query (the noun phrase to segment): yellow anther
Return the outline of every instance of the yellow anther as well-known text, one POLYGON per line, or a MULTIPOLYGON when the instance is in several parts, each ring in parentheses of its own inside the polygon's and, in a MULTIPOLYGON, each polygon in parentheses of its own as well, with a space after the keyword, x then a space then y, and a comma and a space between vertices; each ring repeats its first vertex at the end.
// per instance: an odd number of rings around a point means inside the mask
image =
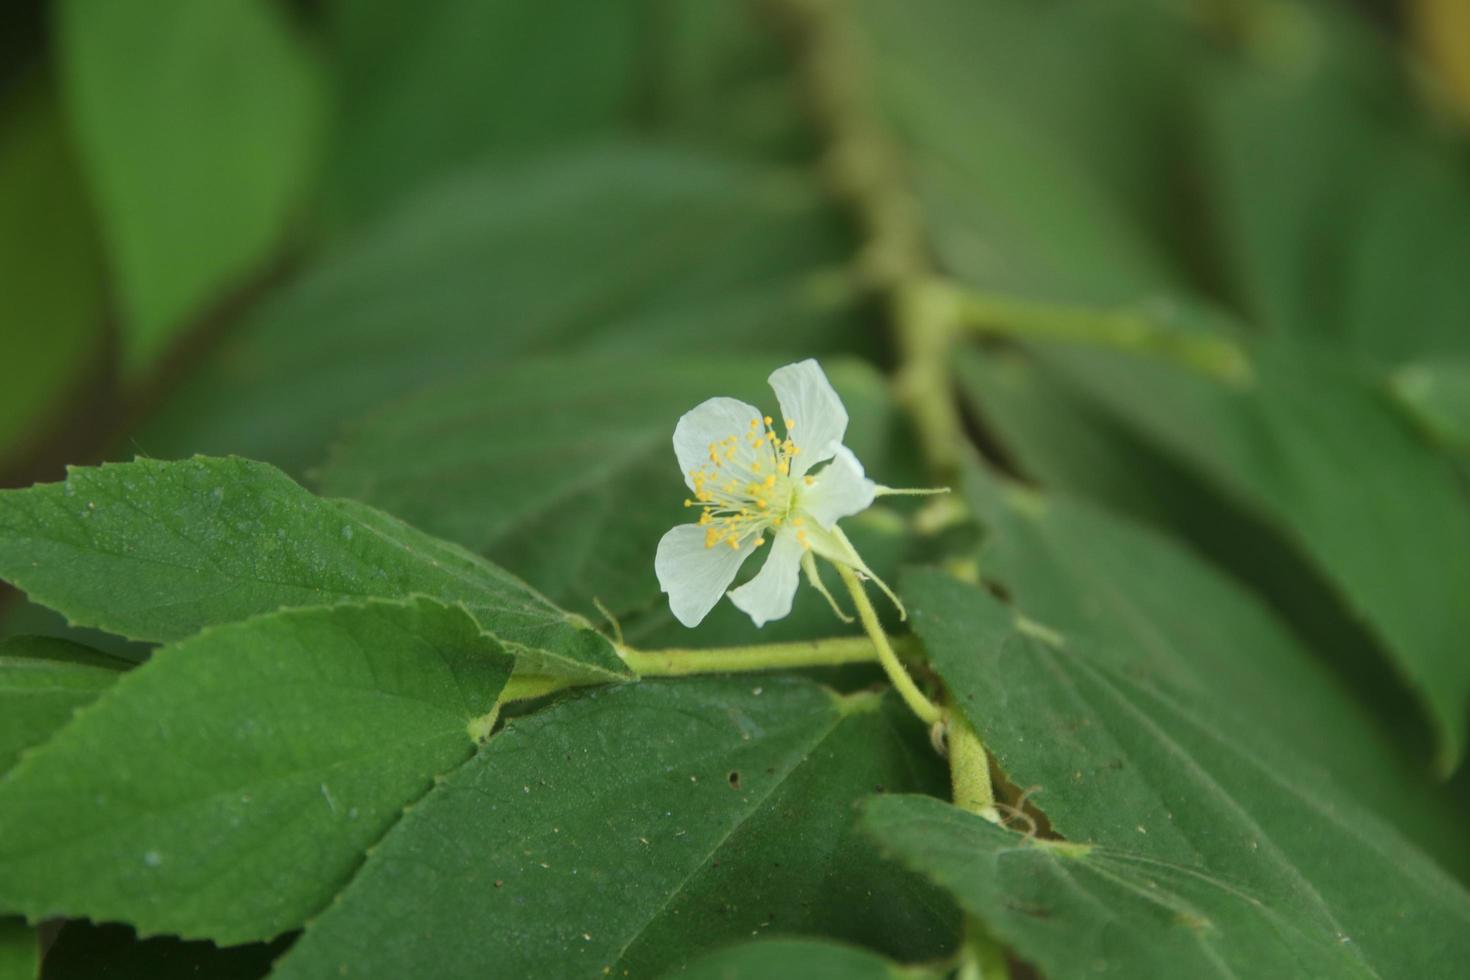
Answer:
POLYGON ((763 510, 767 509, 769 505, 766 499, 757 499, 757 503, 760 509, 763 510))
POLYGON ((765 480, 763 485, 767 488, 771 488, 775 486, 776 480, 776 475, 770 475, 765 480))
POLYGON ((783 460, 778 467, 779 470, 782 475, 789 475, 790 464, 789 461, 783 460))
POLYGON ((764 425, 771 425, 773 421, 771 416, 768 415, 764 417, 764 425))
POLYGON ((712 519, 708 511, 703 511, 700 516, 698 522, 701 525, 709 525, 712 519))
POLYGON ((794 429, 795 423, 794 419, 787 418, 783 421, 785 422, 785 426, 788 431, 794 429))
POLYGON ((802 527, 804 524, 804 519, 800 516, 792 518, 792 525, 796 527, 802 527))
POLYGON ((773 521, 773 526, 779 527, 783 524, 783 519, 779 517, 775 517, 773 521))
POLYGON ((754 541, 754 546, 757 547, 764 545, 765 541, 764 537, 759 537, 754 541))
POLYGON ((797 538, 802 547, 809 550, 811 546, 806 531, 798 531, 797 538))
POLYGON ((739 550, 739 538, 733 534, 727 538, 727 542, 732 550, 739 550))

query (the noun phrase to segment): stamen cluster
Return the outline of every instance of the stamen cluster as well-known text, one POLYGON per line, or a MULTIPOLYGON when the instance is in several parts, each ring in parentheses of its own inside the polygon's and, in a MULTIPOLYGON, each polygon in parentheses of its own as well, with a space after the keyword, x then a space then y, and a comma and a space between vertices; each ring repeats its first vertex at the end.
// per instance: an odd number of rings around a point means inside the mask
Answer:
MULTIPOLYGON (((685 506, 703 509, 697 524, 706 528, 705 548, 713 548, 723 544, 738 550, 752 535, 757 548, 765 543, 764 531, 790 521, 794 528, 805 524, 801 517, 791 517, 800 487, 812 485, 812 476, 803 477, 799 482, 790 478, 792 461, 802 450, 791 437, 796 425, 790 417, 784 420, 786 433, 784 439, 776 433, 771 416, 752 418, 747 433, 733 434, 708 445, 708 461, 702 468, 688 472, 696 497, 684 500, 685 506)), ((803 529, 797 532, 803 546, 810 547, 803 529)))

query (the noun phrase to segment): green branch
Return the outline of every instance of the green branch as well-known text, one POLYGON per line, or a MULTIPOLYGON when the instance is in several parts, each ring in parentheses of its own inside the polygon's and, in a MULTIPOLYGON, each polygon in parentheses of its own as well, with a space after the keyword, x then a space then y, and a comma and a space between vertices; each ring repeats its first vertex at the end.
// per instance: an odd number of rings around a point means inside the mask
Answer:
POLYGON ((760 671, 879 662, 882 654, 868 637, 844 637, 812 641, 764 644, 718 648, 667 649, 643 652, 627 646, 619 646, 619 652, 626 664, 638 675, 646 677, 671 677, 701 674, 760 671))
POLYGON ((1180 329, 1139 308, 1093 309, 986 295, 945 282, 931 281, 912 287, 931 297, 929 304, 947 306, 956 326, 974 333, 1020 339, 1081 344, 1161 359, 1230 385, 1249 384, 1253 373, 1249 358, 1240 346, 1220 335, 1180 329))

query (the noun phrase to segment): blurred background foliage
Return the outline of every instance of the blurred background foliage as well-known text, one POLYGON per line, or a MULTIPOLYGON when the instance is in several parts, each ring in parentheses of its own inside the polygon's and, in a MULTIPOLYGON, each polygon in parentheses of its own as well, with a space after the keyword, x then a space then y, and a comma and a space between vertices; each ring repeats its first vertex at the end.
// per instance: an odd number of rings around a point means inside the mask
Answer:
MULTIPOLYGON (((683 515, 667 439, 676 415, 712 393, 760 400, 771 367, 820 355, 854 415, 850 443, 890 485, 929 482, 913 431, 885 382, 896 361, 880 253, 845 198, 853 170, 810 87, 813 75, 837 71, 894 146, 933 268, 992 304, 993 328, 954 356, 954 389, 985 470, 966 468, 976 522, 925 538, 894 512, 872 511, 851 533, 881 572, 925 552, 983 550, 980 568, 1052 618, 1144 651, 1189 643, 1212 695, 1244 703, 1315 759, 1382 758, 1341 778, 1464 879, 1470 866, 1463 754, 1470 681, 1470 5, 1458 0, 861 0, 832 5, 859 45, 861 66, 823 64, 788 16, 800 0, 294 0, 15 0, 0 25, 0 487, 57 479, 69 463, 233 453, 272 462, 322 493, 360 498, 502 562, 558 601, 592 615, 601 601, 640 645, 735 642, 755 635, 727 603, 692 637, 671 623, 652 575, 653 542, 683 515), (1243 386, 1088 340, 1097 323, 1122 334, 1211 339, 1246 351, 1252 378, 1243 386), (1059 501, 1049 530, 1001 504, 996 475, 1059 501), (1034 320, 1082 324, 1069 343, 1017 329, 1034 320)), ((0 595, 0 633, 74 631, 12 592, 0 595)), ((760 634, 770 639, 832 634, 826 607, 805 590, 792 617, 760 634)), ((137 660, 147 649, 91 634, 88 641, 137 660)), ((71 924, 58 946, 85 951, 87 926, 71 924)))
MULTIPOLYGON (((662 612, 651 570, 652 540, 681 515, 666 440, 676 414, 711 393, 757 398, 769 368, 801 356, 822 355, 852 408, 858 452, 890 484, 925 481, 913 438, 882 380, 895 361, 868 242, 842 202, 840 171, 801 79, 802 44, 778 2, 627 0, 553 4, 516 0, 148 0, 9 3, 0 48, 0 486, 22 486, 101 459, 235 453, 275 463, 322 492, 361 498, 493 557, 579 610, 604 599, 640 642, 688 642, 662 612)), ((1431 756, 1448 773, 1461 755, 1470 682, 1470 517, 1465 496, 1470 424, 1470 19, 1461 0, 868 0, 838 5, 865 53, 859 90, 898 148, 937 270, 992 298, 1123 315, 1244 345, 1256 375, 1246 393, 1144 357, 1009 336, 967 345, 953 365, 972 436, 993 470, 1163 530, 1234 577, 1343 679, 1427 773, 1431 756)), ((887 568, 919 548, 878 515, 854 531, 887 568)), ((65 631, 12 594, 0 630, 65 631)), ((770 635, 831 632, 818 600, 770 635)), ((700 642, 747 636, 733 611, 719 610, 700 642)))

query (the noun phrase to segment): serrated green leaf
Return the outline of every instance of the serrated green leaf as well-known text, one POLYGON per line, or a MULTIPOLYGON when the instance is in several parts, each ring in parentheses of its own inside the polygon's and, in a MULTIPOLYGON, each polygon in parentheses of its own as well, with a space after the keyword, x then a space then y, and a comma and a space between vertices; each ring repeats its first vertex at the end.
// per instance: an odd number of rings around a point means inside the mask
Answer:
POLYGON ((39 973, 39 941, 35 931, 19 919, 0 917, 0 980, 37 980, 39 973))
POLYGON ((1230 877, 1124 850, 1035 839, 1000 827, 939 800, 915 795, 871 800, 865 807, 861 826, 904 863, 948 888, 969 912, 1052 980, 1101 976, 1137 978, 1221 977, 1366 978, 1388 976, 1374 971, 1347 942, 1317 921, 1309 902, 1299 907, 1270 906, 1230 877))
POLYGON ((1470 512, 1453 468, 1410 428, 1372 375, 1322 349, 1271 344, 1255 350, 1255 383, 1245 390, 1229 389, 1177 368, 1122 354, 1052 350, 1045 355, 1071 382, 1126 421, 1127 425, 1186 464, 1275 527, 1306 554, 1381 639, 1399 672, 1420 699, 1438 734, 1440 768, 1450 772, 1464 753, 1470 693, 1470 660, 1462 655, 1463 637, 1470 634, 1470 605, 1460 600, 1470 592, 1470 549, 1442 547, 1444 541, 1470 541, 1470 512))
MULTIPOLYGON (((781 363, 767 358, 611 358, 603 356, 528 360, 389 406, 352 430, 316 475, 324 493, 364 501, 487 556, 524 576, 556 600, 590 612, 594 597, 620 615, 652 605, 660 594, 652 563, 659 539, 673 525, 692 521, 691 511, 680 504, 689 495, 672 453, 672 431, 680 416, 711 396, 731 396, 774 410, 774 397, 765 379, 781 363)), ((873 370, 857 362, 829 362, 826 366, 850 413, 849 444, 877 480, 895 482, 882 465, 891 419, 885 383, 873 370)))
POLYGON ((79 625, 94 626, 133 638, 164 641, 182 638, 207 625, 226 623, 286 606, 319 605, 372 597, 395 599, 420 594, 467 607, 481 627, 503 641, 529 671, 592 679, 627 677, 628 673, 608 642, 580 620, 560 610, 509 573, 457 547, 431 537, 362 504, 316 498, 273 467, 241 459, 197 458, 178 462, 138 461, 70 471, 65 482, 0 493, 0 575, 79 625))
POLYGON ((36 79, 16 87, 0 113, 0 291, 7 299, 4 357, 0 362, 0 464, 23 454, 66 407, 66 399, 98 357, 102 334, 102 267, 96 222, 86 205, 85 190, 54 93, 36 79))
POLYGON ((286 611, 211 629, 165 648, 125 676, 42 747, 30 752, 0 784, 0 907, 36 920, 60 915, 132 923, 144 934, 169 933, 228 944, 267 939, 300 925, 326 905, 370 848, 439 774, 468 759, 475 746, 470 724, 494 708, 513 661, 464 610, 419 599, 286 611))
POLYGON ((297 205, 312 163, 320 97, 312 64, 277 3, 230 0, 205 5, 179 0, 120 5, 101 0, 66 0, 58 9, 58 36, 73 127, 97 202, 126 314, 122 360, 129 373, 141 372, 166 348, 174 332, 222 289, 240 283, 279 244, 290 210, 297 205))
POLYGON ((987 578, 1000 583, 1028 614, 1051 627, 1103 641, 1095 653, 1132 678, 1226 704, 1247 723, 1292 746, 1300 757, 1335 775, 1360 804, 1381 813, 1454 869, 1470 869, 1470 845, 1458 831, 1464 821, 1418 762, 1395 748, 1386 730, 1255 596, 1171 539, 1062 494, 1041 495, 1000 484, 975 472, 966 479, 967 497, 987 528, 980 564, 987 578))
POLYGON ((693 961, 686 967, 665 975, 690 980, 768 980, 773 977, 800 977, 804 980, 898 980, 940 976, 935 972, 907 968, 860 948, 805 939, 769 939, 749 942, 721 949, 693 961))
POLYGON ((153 455, 240 454, 276 463, 297 474, 321 460, 340 426, 416 389, 503 364, 510 355, 587 350, 638 356, 684 352, 793 352, 797 358, 853 344, 852 323, 833 314, 847 297, 845 280, 831 271, 847 261, 846 237, 816 187, 790 175, 723 163, 692 153, 614 145, 570 153, 530 165, 480 167, 426 192, 322 258, 312 271, 268 301, 203 365, 135 439, 153 455))
POLYGON ((1390 827, 1350 800, 1330 775, 1218 703, 1171 690, 1119 669, 1106 640, 1083 633, 1021 624, 987 592, 932 571, 913 573, 904 584, 912 618, 937 671, 995 759, 1017 785, 1039 787, 1033 796, 1059 834, 1078 844, 1093 844, 1196 871, 1231 884, 1292 921, 1300 934, 1318 937, 1303 949, 1317 950, 1322 943, 1344 943, 1366 969, 1384 978, 1452 975, 1470 954, 1470 894, 1390 827))
POLYGON ((67 722, 78 709, 90 703, 114 682, 127 664, 102 655, 81 645, 50 637, 20 636, 0 641, 0 775, 4 774, 19 758, 23 750, 44 741, 67 722))
POLYGON ((961 390, 984 419, 1009 466, 1034 484, 1102 504, 1114 513, 1152 526, 1187 544, 1265 602, 1317 657, 1325 659, 1361 702, 1371 708, 1415 761, 1414 770, 1435 752, 1435 734, 1421 704, 1366 625, 1322 568, 1287 535, 1285 529, 1245 504, 1202 471, 1174 455, 1070 379, 1065 370, 1044 355, 1021 350, 964 351, 956 360, 961 390))
POLYGON ((230 980, 255 980, 266 975, 272 962, 290 943, 285 939, 269 944, 252 944, 222 949, 207 941, 185 942, 172 937, 156 937, 139 941, 129 927, 116 925, 98 925, 73 920, 62 927, 46 955, 43 980, 230 980))
POLYGON ((880 788, 940 789, 945 779, 922 733, 897 701, 865 693, 844 699, 808 681, 775 678, 648 682, 595 691, 511 724, 400 821, 335 904, 314 922, 276 970, 278 980, 326 976, 397 977, 422 973, 445 978, 481 976, 489 962, 504 976, 601 977, 605 970, 647 977, 680 965, 704 949, 764 931, 798 931, 854 941, 901 958, 940 956, 953 942, 957 923, 947 905, 871 853, 870 845, 853 834, 852 802, 880 788), (494 923, 491 929, 465 929, 464 923, 494 923))

